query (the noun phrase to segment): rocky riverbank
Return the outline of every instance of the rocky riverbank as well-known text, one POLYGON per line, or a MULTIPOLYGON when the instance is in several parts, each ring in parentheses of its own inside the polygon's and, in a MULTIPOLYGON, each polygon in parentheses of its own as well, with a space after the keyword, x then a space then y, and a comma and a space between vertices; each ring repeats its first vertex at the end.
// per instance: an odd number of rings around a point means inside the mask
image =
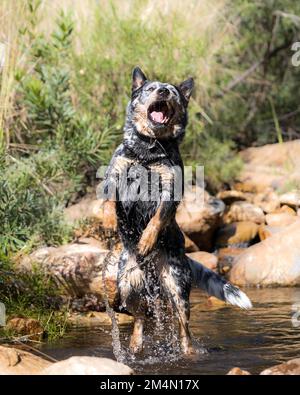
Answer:
MULTIPOLYGON (((229 278, 234 283, 241 286, 300 286, 300 280, 300 139, 290 142, 249 149, 241 153, 245 166, 238 180, 227 188, 214 195, 203 190, 203 205, 199 204, 188 191, 178 209, 177 220, 185 236, 186 252, 197 261, 229 278)), ((68 221, 86 220, 88 225, 77 230, 75 242, 59 247, 43 247, 18 260, 16 264, 17 271, 30 273, 35 267, 53 278, 61 297, 61 303, 67 303, 72 313, 69 318, 71 323, 89 325, 92 321, 105 325, 111 321, 104 312, 106 296, 113 306, 116 300, 117 263, 121 245, 117 235, 108 234, 103 225, 103 212, 101 200, 97 200, 94 192, 84 197, 80 202, 69 207, 64 211, 68 221), (102 271, 106 256, 111 249, 112 255, 105 276, 106 293, 104 291, 102 271)), ((16 317, 7 324, 22 335, 40 335, 41 329, 37 323, 25 322, 16 317)), ((287 364, 265 370, 262 374, 296 374, 299 369, 299 360, 294 360, 287 364)), ((7 357, 2 357, 2 364, 10 369, 29 357, 26 353, 23 358, 19 351, 5 351, 7 357), (15 361, 9 366, 7 361, 15 361)), ((67 370, 72 368, 81 372, 91 362, 99 367, 102 363, 93 361, 64 362, 67 370)), ((119 323, 131 322, 132 317, 122 314, 118 314, 119 323)), ((227 374, 247 374, 237 367, 227 374)))

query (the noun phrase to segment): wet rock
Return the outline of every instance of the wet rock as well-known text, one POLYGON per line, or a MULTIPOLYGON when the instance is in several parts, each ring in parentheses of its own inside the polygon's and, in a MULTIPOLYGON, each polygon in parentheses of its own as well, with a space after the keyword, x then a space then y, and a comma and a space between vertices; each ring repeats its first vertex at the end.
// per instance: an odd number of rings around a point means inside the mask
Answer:
POLYGON ((288 226, 292 224, 296 221, 298 220, 297 216, 286 212, 280 212, 276 213, 266 214, 266 224, 272 227, 283 227, 288 226))
POLYGON ((194 195, 190 192, 187 192, 184 199, 179 206, 176 215, 176 219, 181 229, 201 250, 210 251, 213 246, 213 235, 220 222, 225 209, 225 205, 222 200, 211 197, 207 192, 203 191, 203 199, 195 199, 194 195))
POLYGON ((226 302, 219 299, 213 296, 211 296, 207 298, 207 305, 210 307, 222 307, 226 306, 226 302))
POLYGON ((222 226, 217 233, 216 245, 219 247, 226 247, 230 245, 235 245, 246 244, 253 240, 257 236, 259 226, 255 223, 248 221, 244 221, 242 222, 236 222, 222 226))
POLYGON ((226 205, 229 205, 237 201, 246 201, 248 197, 247 196, 244 192, 239 191, 235 190, 224 190, 226 191, 222 191, 217 194, 217 198, 222 200, 226 205))
POLYGON ((243 370, 238 367, 235 367, 231 369, 227 374, 228 375, 251 375, 251 373, 245 370, 243 370))
POLYGON ((185 234, 184 233, 185 245, 185 251, 188 253, 195 252, 199 250, 198 246, 185 234))
POLYGON ((33 374, 37 374, 44 369, 51 365, 51 363, 42 358, 22 350, 10 347, 0 346, 0 375, 18 375, 33 374))
POLYGON ((218 254, 218 269, 221 274, 225 274, 229 272, 233 264, 233 263, 237 256, 238 256, 245 251, 245 248, 226 247, 228 248, 223 248, 219 249, 218 254))
POLYGON ((83 356, 76 356, 65 360, 54 363, 42 371, 41 374, 46 375, 133 375, 134 371, 129 367, 123 364, 107 358, 103 358, 83 356))
POLYGON ((262 375, 300 375, 300 358, 297 358, 281 364, 273 366, 273 367, 266 369, 259 374, 262 375))
POLYGON ((276 144, 270 144, 259 147, 255 147, 249 148, 241 152, 240 155, 244 162, 244 166, 239 178, 240 184, 247 184, 249 190, 257 192, 261 192, 270 187, 275 190, 278 190, 288 186, 292 183, 299 183, 300 179, 300 140, 295 140, 276 144))
POLYGON ((300 205, 300 191, 293 191, 284 194, 280 196, 280 203, 286 205, 296 208, 298 208, 300 205))
POLYGON ((223 221, 227 224, 235 222, 248 221, 255 223, 260 224, 265 222, 265 218, 263 210, 259 207, 252 204, 248 202, 243 201, 239 201, 232 204, 227 212, 224 214, 223 221))
POLYGON ((26 336, 28 336, 30 340, 38 340, 43 337, 44 333, 44 329, 39 321, 35 319, 19 317, 16 317, 9 320, 6 327, 10 330, 19 335, 26 336))
MULTIPOLYGON (((86 314, 73 313, 68 317, 68 321, 71 325, 78 326, 88 326, 107 325, 111 326, 111 319, 109 315, 105 312, 99 312, 93 311, 86 314)), ((133 322, 133 317, 129 315, 120 313, 115 313, 116 318, 119 325, 125 325, 129 324, 133 322)))
POLYGON ((250 247, 234 261, 234 265, 230 273, 230 280, 237 285, 273 286, 277 285, 284 286, 291 286, 300 285, 300 219, 298 221, 279 232, 259 243, 250 247))
MULTIPOLYGON (((85 298, 88 304, 87 309, 91 309, 91 304, 95 304, 104 307, 103 300, 104 290, 102 278, 102 270, 105 263, 105 259, 108 255, 108 251, 93 245, 77 244, 75 243, 62 246, 57 248, 51 247, 39 249, 28 256, 22 259, 17 268, 22 271, 31 272, 34 266, 53 278, 60 290, 62 294, 76 298, 85 298)), ((116 285, 118 261, 118 251, 109 255, 105 277, 106 293, 111 304, 113 304, 117 296, 116 285)))
POLYGON ((195 252, 187 254, 188 256, 194 260, 199 262, 206 267, 212 270, 216 270, 218 265, 218 258, 214 254, 203 251, 198 251, 196 252, 195 252))

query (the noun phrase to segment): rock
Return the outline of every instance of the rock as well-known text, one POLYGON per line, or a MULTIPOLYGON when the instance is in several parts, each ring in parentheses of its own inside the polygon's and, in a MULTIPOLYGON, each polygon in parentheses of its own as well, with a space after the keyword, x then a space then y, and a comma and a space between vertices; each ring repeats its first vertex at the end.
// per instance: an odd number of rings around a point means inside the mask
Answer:
POLYGON ((251 375, 251 373, 245 370, 243 370, 238 367, 235 367, 231 369, 227 374, 228 375, 251 375))
MULTIPOLYGON (((78 326, 88 326, 107 325, 111 325, 111 320, 109 315, 105 312, 99 312, 93 311, 86 314, 71 313, 67 320, 71 325, 78 326)), ((115 315, 119 325, 125 325, 129 324, 133 322, 133 317, 129 315, 121 313, 115 313, 115 315)))
POLYGON ((280 213, 275 213, 267 214, 266 217, 266 224, 272 227, 284 227, 292 224, 299 219, 296 216, 286 212, 278 212, 280 213))
POLYGON ((133 375, 134 371, 129 367, 123 364, 107 358, 103 358, 83 356, 75 356, 65 360, 54 363, 42 371, 41 374, 46 375, 133 375))
POLYGON ((238 285, 271 286, 279 285, 282 286, 291 286, 300 285, 300 219, 298 221, 279 232, 259 243, 250 247, 235 260, 232 270, 230 272, 230 281, 238 285))
POLYGON ((102 250, 107 250, 108 248, 107 242, 105 242, 101 240, 96 239, 92 237, 80 237, 76 240, 76 244, 81 244, 93 246, 97 247, 102 250))
POLYGON ((187 253, 196 252, 199 250, 198 246, 185 234, 184 233, 185 245, 185 250, 187 253))
POLYGON ((222 307, 226 306, 226 302, 219 299, 213 296, 211 296, 207 298, 207 305, 210 307, 222 307))
POLYGON ((287 213, 293 216, 297 215, 296 211, 292 208, 287 205, 284 205, 282 206, 278 209, 273 212, 275 213, 280 212, 287 213))
POLYGON ((245 248, 226 247, 228 248, 223 248, 219 249, 218 254, 218 268, 220 273, 222 274, 226 274, 231 268, 233 263, 237 256, 238 256, 245 251, 245 248))
POLYGON ((273 212, 279 208, 280 206, 280 200, 278 194, 275 192, 270 187, 263 192, 258 193, 253 195, 252 203, 257 206, 261 208, 265 213, 269 213, 273 212))
POLYGON ((283 230, 285 228, 281 226, 276 227, 270 226, 263 224, 261 225, 260 226, 258 232, 260 240, 262 241, 271 236, 283 230))
MULTIPOLYGON (((91 310, 91 303, 95 303, 95 308, 104 308, 104 290, 102 278, 102 270, 105 260, 108 255, 108 251, 93 245, 78 244, 74 243, 55 248, 51 247, 39 249, 28 256, 22 259, 18 266, 18 270, 27 272, 31 272, 34 266, 54 279, 62 294, 76 298, 85 298, 89 303, 86 309, 91 310)), ((106 293, 112 305, 117 297, 116 283, 118 262, 118 252, 113 252, 110 256, 106 272, 106 293)))
POLYGON ((233 203, 225 214, 223 218, 224 223, 228 223, 227 224, 235 222, 248 221, 260 224, 265 222, 265 218, 263 210, 259 207, 252 204, 248 202, 243 201, 239 201, 233 203))
POLYGON ((30 336, 30 340, 38 340, 43 337, 44 333, 44 330, 42 326, 39 321, 35 319, 19 317, 15 317, 15 318, 10 319, 7 324, 7 329, 11 330, 15 333, 23 336, 25 335, 30 336))
MULTIPOLYGON (((295 140, 282 143, 265 145, 261 147, 255 147, 249 148, 241 152, 240 155, 244 162, 244 166, 239 178, 241 185, 246 184, 248 192, 251 188, 251 192, 261 192, 270 187, 274 190, 278 190, 286 187, 292 183, 298 184, 300 181, 300 140, 295 140)), ((236 185, 234 189, 238 189, 236 185)))
POLYGON ((241 192, 247 193, 256 194, 257 192, 255 185, 254 185, 250 182, 245 181, 243 182, 235 182, 233 186, 234 189, 241 192))
POLYGON ((217 268, 218 262, 218 258, 214 254, 203 251, 198 251, 196 252, 195 252, 187 254, 190 258, 199 262, 206 267, 212 270, 216 270, 217 268))
POLYGON ((261 372, 260 375, 300 375, 300 358, 296 358, 284 363, 277 365, 276 365, 261 372))
POLYGON ((247 195, 244 193, 240 191, 234 190, 224 190, 226 191, 222 191, 217 194, 217 198, 222 200, 226 205, 229 205, 236 201, 243 201, 247 200, 247 195))
POLYGON ((13 375, 36 374, 52 364, 42 358, 22 350, 15 348, 3 346, 0 346, 0 375, 13 375))
POLYGON ((293 191, 284 194, 280 196, 280 203, 286 205, 296 208, 298 208, 300 205, 300 191, 293 191))
POLYGON ((229 245, 235 245, 246 244, 255 238, 258 232, 258 225, 252 222, 248 221, 244 221, 242 222, 236 222, 229 224, 225 225, 218 230, 217 234, 216 245, 220 247, 226 247, 229 245))
POLYGON ((103 218, 103 200, 95 198, 97 194, 93 193, 87 195, 80 200, 80 202, 66 208, 64 212, 66 220, 70 223, 73 223, 79 220, 90 219, 96 219, 102 222, 103 218))
POLYGON ((209 196, 207 192, 203 192, 203 198, 202 203, 194 197, 193 193, 187 191, 183 200, 177 209, 176 219, 181 229, 201 250, 210 251, 213 246, 213 235, 220 222, 225 209, 225 204, 219 199, 209 196))

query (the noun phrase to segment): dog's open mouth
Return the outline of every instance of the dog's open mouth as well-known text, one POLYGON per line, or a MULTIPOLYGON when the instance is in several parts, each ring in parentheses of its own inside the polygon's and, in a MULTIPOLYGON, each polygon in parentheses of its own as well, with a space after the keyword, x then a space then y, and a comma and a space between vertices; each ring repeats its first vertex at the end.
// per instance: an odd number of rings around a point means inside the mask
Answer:
POLYGON ((165 101, 156 101, 149 106, 148 111, 148 117, 152 123, 160 125, 164 125, 168 123, 172 117, 173 113, 173 109, 169 102, 165 101))

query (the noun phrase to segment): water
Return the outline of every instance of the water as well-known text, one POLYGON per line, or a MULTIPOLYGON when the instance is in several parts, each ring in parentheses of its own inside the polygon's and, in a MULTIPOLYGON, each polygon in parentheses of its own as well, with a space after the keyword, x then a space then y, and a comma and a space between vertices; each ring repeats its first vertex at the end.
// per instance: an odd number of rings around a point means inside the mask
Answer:
MULTIPOLYGON (((293 326, 292 319, 297 303, 300 309, 300 288, 278 288, 276 289, 248 289, 247 293, 253 302, 254 308, 246 312, 234 307, 209 307, 206 302, 206 298, 201 291, 193 291, 191 298, 192 311, 190 327, 199 353, 194 356, 182 358, 171 350, 165 350, 165 355, 161 352, 162 344, 154 343, 152 334, 148 333, 146 340, 147 356, 143 356, 142 360, 128 360, 127 364, 133 367, 139 374, 226 374, 232 367, 237 366, 250 371, 253 374, 258 373, 265 368, 296 357, 300 357, 300 327, 293 326), (157 347, 158 352, 154 354, 157 347)), ((86 355, 113 358, 111 338, 106 328, 92 327, 78 327, 70 330, 65 337, 54 343, 47 343, 42 346, 42 351, 59 360, 76 355, 86 355)), ((120 336, 123 344, 128 345, 132 325, 122 325, 120 329, 120 336)))

